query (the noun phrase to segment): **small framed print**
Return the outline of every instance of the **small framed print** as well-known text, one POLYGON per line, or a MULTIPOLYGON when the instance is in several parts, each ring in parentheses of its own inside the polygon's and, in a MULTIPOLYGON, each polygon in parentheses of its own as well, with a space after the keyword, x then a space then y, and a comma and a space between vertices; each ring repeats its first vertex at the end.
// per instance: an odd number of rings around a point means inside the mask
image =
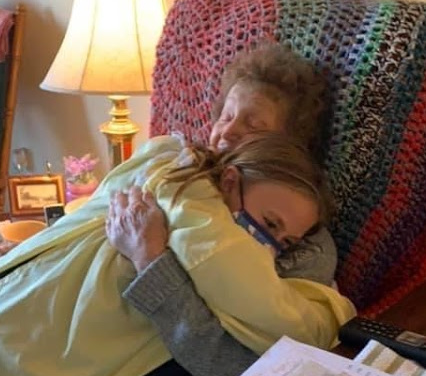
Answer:
POLYGON ((8 181, 8 189, 10 209, 11 216, 44 216, 44 207, 53 204, 65 204, 64 186, 63 175, 35 175, 9 176, 8 181))

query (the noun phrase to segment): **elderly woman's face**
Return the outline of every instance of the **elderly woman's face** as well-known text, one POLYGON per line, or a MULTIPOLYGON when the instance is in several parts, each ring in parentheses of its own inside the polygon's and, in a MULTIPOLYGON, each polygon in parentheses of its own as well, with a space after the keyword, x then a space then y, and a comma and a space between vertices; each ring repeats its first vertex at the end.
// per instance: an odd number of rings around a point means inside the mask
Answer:
POLYGON ((238 83, 232 87, 227 96, 220 117, 213 126, 210 138, 210 145, 220 150, 232 148, 251 137, 258 132, 284 130, 283 120, 288 109, 283 107, 287 106, 283 100, 277 101, 272 100, 261 91, 246 83, 238 83))

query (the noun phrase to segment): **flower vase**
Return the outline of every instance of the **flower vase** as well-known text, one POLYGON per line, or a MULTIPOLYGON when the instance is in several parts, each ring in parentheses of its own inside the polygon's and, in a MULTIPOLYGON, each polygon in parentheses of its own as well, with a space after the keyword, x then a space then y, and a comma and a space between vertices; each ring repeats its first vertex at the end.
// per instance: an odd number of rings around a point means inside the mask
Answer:
POLYGON ((72 182, 66 181, 66 197, 67 203, 71 201, 84 196, 90 196, 96 189, 98 185, 98 179, 94 178, 85 183, 81 182, 72 182))

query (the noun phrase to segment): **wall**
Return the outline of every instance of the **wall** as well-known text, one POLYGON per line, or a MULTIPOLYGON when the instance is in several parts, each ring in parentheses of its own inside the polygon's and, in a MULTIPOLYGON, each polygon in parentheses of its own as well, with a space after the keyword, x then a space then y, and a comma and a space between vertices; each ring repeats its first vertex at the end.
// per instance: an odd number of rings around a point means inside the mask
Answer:
MULTIPOLYGON (((27 7, 26 27, 24 39, 23 56, 20 74, 17 109, 14 124, 12 147, 17 148, 25 147, 32 151, 34 162, 34 172, 42 172, 44 168, 44 163, 47 159, 52 163, 54 171, 63 172, 62 156, 70 154, 80 156, 88 152, 100 157, 101 162, 97 172, 98 177, 102 177, 108 169, 108 162, 106 140, 103 135, 98 132, 98 126, 108 118, 109 101, 103 96, 81 96, 53 93, 41 90, 39 86, 56 54, 66 30, 73 0, 0 0, 0 6, 9 9, 13 9, 19 1, 27 7)), ((136 135, 135 146, 147 137, 147 129, 150 107, 149 97, 134 97, 128 102, 132 113, 131 118, 141 126, 141 131, 136 135)), ((11 163, 11 173, 16 172, 11 163)))
MULTIPOLYGON (((83 96, 55 93, 42 90, 39 86, 56 54, 65 33, 72 6, 72 0, 0 0, 0 7, 13 10, 19 2, 26 6, 26 20, 23 51, 19 81, 17 107, 15 117, 12 144, 12 149, 24 147, 30 149, 33 159, 34 173, 43 173, 46 159, 52 163, 53 172, 63 172, 62 156, 70 154, 80 156, 88 152, 100 157, 101 161, 95 173, 101 178, 108 169, 108 156, 105 136, 99 133, 98 126, 108 119, 109 101, 104 96, 83 96)), ((132 97, 128 103, 132 113, 130 117, 142 127, 134 140, 136 145, 146 138, 150 107, 149 96, 132 97)), ((11 161, 10 171, 13 175, 16 171, 11 161)))

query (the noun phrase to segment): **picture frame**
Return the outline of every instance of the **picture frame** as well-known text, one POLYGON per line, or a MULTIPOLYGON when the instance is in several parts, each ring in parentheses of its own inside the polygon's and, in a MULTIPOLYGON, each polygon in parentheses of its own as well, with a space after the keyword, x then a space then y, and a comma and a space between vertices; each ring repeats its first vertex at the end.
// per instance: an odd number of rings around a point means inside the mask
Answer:
POLYGON ((53 204, 65 204, 64 182, 63 175, 57 174, 49 174, 47 175, 20 175, 8 177, 8 190, 10 214, 12 217, 17 216, 44 216, 44 207, 53 204))

